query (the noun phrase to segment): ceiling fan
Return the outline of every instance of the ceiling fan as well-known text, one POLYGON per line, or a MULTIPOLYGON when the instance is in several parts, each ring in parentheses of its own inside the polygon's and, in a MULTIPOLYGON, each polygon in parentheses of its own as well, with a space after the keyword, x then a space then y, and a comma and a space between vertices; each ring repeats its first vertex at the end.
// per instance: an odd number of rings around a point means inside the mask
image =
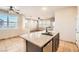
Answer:
POLYGON ((18 11, 15 7, 11 6, 9 8, 9 13, 14 14, 14 13, 19 14, 21 14, 19 9, 18 11))

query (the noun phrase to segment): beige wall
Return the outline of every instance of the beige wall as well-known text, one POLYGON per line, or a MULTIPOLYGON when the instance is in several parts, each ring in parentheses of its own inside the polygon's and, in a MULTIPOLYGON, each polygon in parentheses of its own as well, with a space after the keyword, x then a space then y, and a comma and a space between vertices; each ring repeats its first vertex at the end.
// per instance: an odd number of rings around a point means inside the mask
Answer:
POLYGON ((77 30, 76 33, 76 38, 77 42, 76 42, 79 48, 79 5, 77 8, 77 16, 76 25, 77 29, 76 27, 77 30))
POLYGON ((16 36, 22 33, 24 30, 23 20, 25 20, 22 18, 25 18, 21 15, 17 15, 19 16, 18 21, 18 28, 16 29, 6 29, 8 30, 4 29, 6 30, 2 29, 4 30, 0 30, 0 39, 11 37, 16 36))
POLYGON ((69 7, 67 8, 66 8, 59 10, 55 12, 55 22, 56 22, 55 26, 55 30, 59 32, 60 34, 60 39, 63 40, 67 41, 74 42, 76 41, 75 36, 76 35, 75 32, 75 26, 76 28, 75 24, 77 12, 76 14, 77 10, 77 8, 75 7, 69 7))

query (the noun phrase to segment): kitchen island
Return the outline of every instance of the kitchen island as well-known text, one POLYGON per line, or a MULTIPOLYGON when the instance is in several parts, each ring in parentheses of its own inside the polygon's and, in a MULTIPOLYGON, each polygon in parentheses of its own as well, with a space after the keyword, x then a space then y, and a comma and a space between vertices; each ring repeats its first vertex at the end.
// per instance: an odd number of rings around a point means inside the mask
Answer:
POLYGON ((52 31, 53 36, 47 35, 45 35, 41 34, 45 32, 43 31, 39 31, 41 32, 36 32, 28 34, 29 35, 25 34, 20 35, 20 37, 26 40, 26 51, 29 52, 43 52, 44 47, 46 47, 50 41, 51 43, 52 41, 52 52, 53 52, 57 51, 59 44, 59 33, 54 31, 52 31))

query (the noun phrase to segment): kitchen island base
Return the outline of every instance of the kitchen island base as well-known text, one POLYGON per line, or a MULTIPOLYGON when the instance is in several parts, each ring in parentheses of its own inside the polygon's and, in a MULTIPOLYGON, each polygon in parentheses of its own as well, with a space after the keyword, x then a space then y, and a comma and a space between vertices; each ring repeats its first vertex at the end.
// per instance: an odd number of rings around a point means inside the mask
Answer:
POLYGON ((46 50, 46 48, 51 50, 52 52, 56 52, 59 46, 59 33, 58 33, 53 37, 52 38, 52 39, 47 42, 41 47, 40 47, 33 43, 28 41, 27 39, 26 42, 26 51, 29 52, 51 52, 49 51, 44 51, 45 48, 46 50), (47 48, 47 46, 48 46, 48 47, 47 48))

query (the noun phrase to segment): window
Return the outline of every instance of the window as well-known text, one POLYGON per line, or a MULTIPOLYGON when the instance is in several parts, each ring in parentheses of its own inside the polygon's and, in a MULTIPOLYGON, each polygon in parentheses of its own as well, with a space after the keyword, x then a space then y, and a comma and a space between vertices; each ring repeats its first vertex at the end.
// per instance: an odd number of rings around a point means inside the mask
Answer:
POLYGON ((55 22, 54 22, 50 20, 37 20, 39 21, 35 20, 25 20, 25 28, 28 29, 30 27, 30 30, 36 30, 40 29, 38 30, 42 29, 40 30, 46 29, 46 27, 50 27, 50 30, 53 30, 55 26, 55 22), (31 26, 29 26, 29 25, 30 25, 31 26))
POLYGON ((15 15, 11 15, 5 12, 1 11, 0 14, 0 29, 4 29, 13 28, 17 28, 17 16, 15 15))
POLYGON ((17 17, 14 15, 9 15, 9 23, 8 24, 9 28, 17 28, 17 17))
POLYGON ((25 20, 25 28, 29 28, 28 26, 30 25, 30 30, 34 30, 37 29, 37 21, 33 20, 25 20))
POLYGON ((37 21, 32 20, 31 23, 31 30, 36 30, 37 28, 37 21))
POLYGON ((50 27, 51 25, 50 20, 40 20, 39 23, 39 27, 45 29, 46 27, 50 27))

